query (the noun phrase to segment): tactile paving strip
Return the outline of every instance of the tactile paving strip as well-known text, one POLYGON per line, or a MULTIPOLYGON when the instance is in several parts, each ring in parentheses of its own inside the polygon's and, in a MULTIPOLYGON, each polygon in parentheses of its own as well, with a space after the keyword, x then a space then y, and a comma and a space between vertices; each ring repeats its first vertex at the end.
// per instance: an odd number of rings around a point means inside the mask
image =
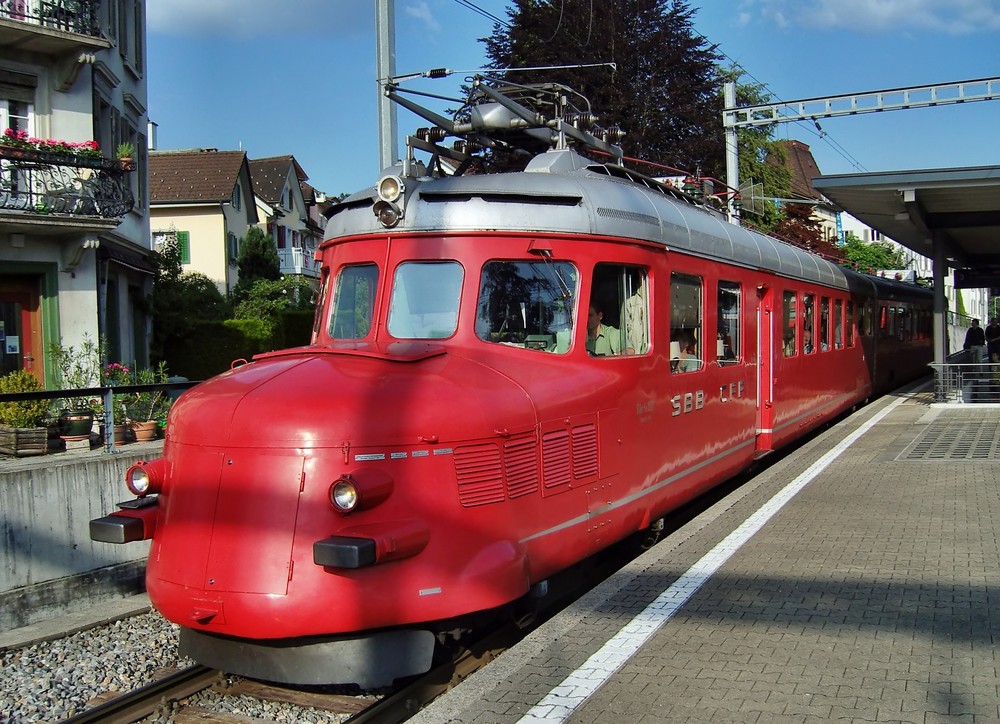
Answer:
POLYGON ((948 461, 1000 459, 1000 421, 980 420, 973 422, 956 422, 952 420, 938 421, 930 424, 896 459, 902 461, 948 461))

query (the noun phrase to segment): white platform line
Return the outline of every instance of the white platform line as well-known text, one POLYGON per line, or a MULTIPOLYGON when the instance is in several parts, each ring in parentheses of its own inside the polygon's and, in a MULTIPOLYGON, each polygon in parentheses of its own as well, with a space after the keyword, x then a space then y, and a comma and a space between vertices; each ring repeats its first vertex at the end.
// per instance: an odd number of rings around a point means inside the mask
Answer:
POLYGON ((846 450, 907 398, 900 396, 825 454, 750 516, 744 522, 691 567, 584 663, 521 718, 519 723, 564 721, 637 652, 639 648, 691 598, 710 577, 790 500, 846 450))

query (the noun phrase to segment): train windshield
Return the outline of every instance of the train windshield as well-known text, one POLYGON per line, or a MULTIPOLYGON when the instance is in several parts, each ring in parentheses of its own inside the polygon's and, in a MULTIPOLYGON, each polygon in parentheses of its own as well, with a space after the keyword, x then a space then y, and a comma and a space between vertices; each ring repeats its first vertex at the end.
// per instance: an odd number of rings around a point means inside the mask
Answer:
POLYGON ((567 353, 573 333, 573 311, 575 307, 578 284, 578 271, 570 262, 536 261, 492 261, 484 264, 477 308, 476 332, 479 339, 489 342, 516 346, 528 349, 560 353, 567 353))
POLYGON ((328 332, 333 339, 359 339, 367 336, 371 329, 375 295, 378 281, 378 267, 374 264, 357 264, 343 267, 337 278, 332 311, 328 332))
POLYGON ((453 261, 440 262, 409 262, 400 264, 395 273, 388 322, 388 331, 394 337, 401 339, 447 338, 455 333, 457 326, 458 312, 464 275, 461 265, 453 261))

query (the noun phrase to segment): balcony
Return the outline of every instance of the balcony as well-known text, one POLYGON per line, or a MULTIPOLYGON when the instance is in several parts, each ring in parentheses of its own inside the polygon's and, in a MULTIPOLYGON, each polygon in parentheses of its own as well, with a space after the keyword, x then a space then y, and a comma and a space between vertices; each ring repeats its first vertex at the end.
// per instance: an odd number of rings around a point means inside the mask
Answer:
POLYGON ((135 205, 128 174, 120 162, 98 157, 85 157, 0 146, 0 227, 10 231, 28 231, 42 223, 53 232, 61 226, 67 234, 82 229, 114 228, 135 205))
POLYGON ((314 259, 314 252, 299 247, 277 249, 281 275, 300 275, 310 278, 318 278, 320 271, 320 263, 314 259))
POLYGON ((98 14, 99 0, 0 0, 0 46, 47 55, 61 55, 82 49, 97 50, 111 47, 111 43, 102 37, 98 14))

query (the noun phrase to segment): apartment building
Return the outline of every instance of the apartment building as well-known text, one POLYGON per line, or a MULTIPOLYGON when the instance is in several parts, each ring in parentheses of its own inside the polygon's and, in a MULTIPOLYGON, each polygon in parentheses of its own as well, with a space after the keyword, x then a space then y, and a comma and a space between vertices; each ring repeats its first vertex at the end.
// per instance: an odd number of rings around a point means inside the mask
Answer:
POLYGON ((86 339, 105 341, 108 360, 147 364, 150 326, 146 304, 155 269, 150 248, 146 153, 147 103, 144 0, 14 0, 0 3, 0 178, 0 374, 23 367, 51 385, 55 377, 48 351, 53 344, 77 347, 86 339), (119 161, 115 152, 123 143, 132 146, 131 160, 119 161))

